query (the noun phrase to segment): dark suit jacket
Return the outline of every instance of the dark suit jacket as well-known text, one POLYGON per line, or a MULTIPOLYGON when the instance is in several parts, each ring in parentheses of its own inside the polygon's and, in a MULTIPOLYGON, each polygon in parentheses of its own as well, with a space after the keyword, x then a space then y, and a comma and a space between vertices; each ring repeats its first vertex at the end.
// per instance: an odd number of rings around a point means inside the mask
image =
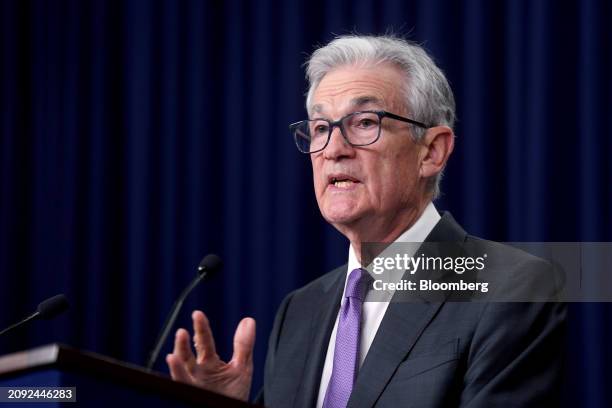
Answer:
MULTIPOLYGON (((565 306, 559 303, 477 302, 391 302, 357 377, 348 407, 546 407, 558 405, 565 326, 565 306)), ((259 400, 268 407, 315 407, 327 347, 339 307, 347 268, 346 264, 288 295, 280 306, 270 338, 265 370, 264 387, 259 400)), ((462 242, 496 255, 497 264, 492 267, 503 269, 507 280, 504 290, 513 291, 530 275, 524 273, 544 261, 510 247, 469 236, 446 212, 426 240, 433 242, 448 241, 462 242)))

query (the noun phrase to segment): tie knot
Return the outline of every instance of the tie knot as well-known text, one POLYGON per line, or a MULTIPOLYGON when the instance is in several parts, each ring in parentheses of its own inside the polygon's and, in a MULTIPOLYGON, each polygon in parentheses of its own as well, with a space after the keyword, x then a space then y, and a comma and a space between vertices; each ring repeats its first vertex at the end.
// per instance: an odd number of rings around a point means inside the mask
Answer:
POLYGON ((349 275, 345 291, 345 297, 351 297, 359 299, 362 303, 365 300, 366 294, 368 290, 368 286, 371 278, 368 272, 360 268, 355 268, 349 275))

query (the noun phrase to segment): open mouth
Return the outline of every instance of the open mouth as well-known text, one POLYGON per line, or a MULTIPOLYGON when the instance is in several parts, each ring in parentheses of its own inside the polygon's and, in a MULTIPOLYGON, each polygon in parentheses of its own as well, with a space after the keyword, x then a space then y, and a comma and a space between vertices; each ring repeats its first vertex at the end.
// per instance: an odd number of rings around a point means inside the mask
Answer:
POLYGON ((359 182, 358 180, 352 177, 345 175, 337 175, 329 177, 329 184, 337 188, 344 189, 350 188, 359 182))

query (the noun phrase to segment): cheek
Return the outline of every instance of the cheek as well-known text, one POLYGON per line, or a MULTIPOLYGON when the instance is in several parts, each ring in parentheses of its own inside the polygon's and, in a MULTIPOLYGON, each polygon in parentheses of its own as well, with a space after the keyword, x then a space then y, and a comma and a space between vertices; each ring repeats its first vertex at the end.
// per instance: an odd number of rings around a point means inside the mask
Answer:
POLYGON ((372 195, 375 200, 379 202, 379 206, 384 207, 390 204, 391 202, 396 200, 404 195, 404 191, 408 189, 407 181, 405 178, 401 177, 397 170, 383 173, 381 171, 380 177, 376 184, 375 190, 372 195))
POLYGON ((394 167, 391 163, 383 161, 370 171, 366 182, 367 188, 367 195, 361 198, 367 198, 367 201, 374 207, 381 208, 388 207, 393 199, 397 199, 398 190, 400 190, 402 181, 398 173, 398 169, 394 167))
POLYGON ((373 192, 383 199, 385 197, 402 197, 411 192, 418 178, 418 166, 416 154, 413 150, 409 150, 392 154, 387 157, 383 158, 379 164, 377 170, 376 182, 373 183, 374 187, 373 192))

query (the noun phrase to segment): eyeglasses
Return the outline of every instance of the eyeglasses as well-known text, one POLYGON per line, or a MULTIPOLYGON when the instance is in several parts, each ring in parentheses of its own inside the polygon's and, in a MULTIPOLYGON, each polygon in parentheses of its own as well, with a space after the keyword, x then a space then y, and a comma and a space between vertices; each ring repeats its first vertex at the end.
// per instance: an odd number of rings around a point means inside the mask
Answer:
POLYGON ((293 135, 298 150, 303 153, 310 154, 322 151, 329 143, 333 131, 335 127, 340 128, 341 133, 346 142, 352 146, 366 146, 375 143, 380 137, 382 120, 387 117, 393 119, 409 123, 421 128, 426 129, 430 127, 420 122, 385 111, 360 111, 349 114, 334 122, 327 119, 319 118, 305 120, 291 124, 289 127, 293 135))

